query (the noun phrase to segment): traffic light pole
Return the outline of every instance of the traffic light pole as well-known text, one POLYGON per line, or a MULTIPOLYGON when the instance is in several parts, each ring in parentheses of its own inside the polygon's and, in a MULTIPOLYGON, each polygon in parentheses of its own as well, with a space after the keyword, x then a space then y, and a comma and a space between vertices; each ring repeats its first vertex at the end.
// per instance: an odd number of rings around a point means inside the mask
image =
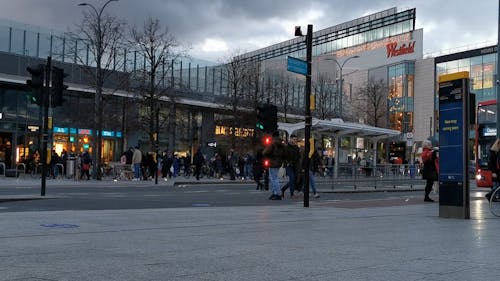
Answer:
POLYGON ((51 58, 49 55, 45 68, 45 85, 42 89, 42 106, 43 110, 42 133, 42 166, 41 189, 41 196, 45 196, 46 187, 47 163, 47 157, 48 151, 47 153, 48 137, 48 124, 49 98, 50 84, 51 62, 51 58))
POLYGON ((309 207, 309 180, 310 160, 309 156, 310 144, 309 140, 311 136, 312 117, 311 114, 311 81, 312 53, 312 47, 313 25, 308 25, 307 33, 306 38, 306 51, 307 69, 306 82, 305 105, 305 142, 303 159, 304 163, 303 167, 305 171, 304 172, 304 207, 309 207))

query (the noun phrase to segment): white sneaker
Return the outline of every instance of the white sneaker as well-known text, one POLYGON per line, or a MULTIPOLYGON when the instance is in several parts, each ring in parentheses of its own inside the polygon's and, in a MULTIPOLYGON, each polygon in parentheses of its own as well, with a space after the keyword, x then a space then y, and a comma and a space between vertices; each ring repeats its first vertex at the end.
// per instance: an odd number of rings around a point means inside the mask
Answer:
POLYGON ((314 198, 320 198, 320 195, 318 194, 314 194, 314 198))

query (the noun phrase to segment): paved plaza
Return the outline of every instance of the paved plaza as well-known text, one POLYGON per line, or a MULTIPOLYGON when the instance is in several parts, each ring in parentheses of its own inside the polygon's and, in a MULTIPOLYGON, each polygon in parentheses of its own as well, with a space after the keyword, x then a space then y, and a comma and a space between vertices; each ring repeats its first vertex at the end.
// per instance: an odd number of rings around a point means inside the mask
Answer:
POLYGON ((435 281, 480 280, 490 281, 500 279, 500 270, 496 261, 500 244, 500 220, 490 214, 485 200, 476 199, 471 201, 471 220, 438 218, 438 203, 423 204, 420 199, 391 199, 382 204, 368 201, 356 207, 333 201, 313 201, 310 208, 305 208, 299 203, 285 206, 235 207, 202 207, 158 209, 3 213, 0 222, 0 280, 120 280, 274 280, 431 280, 435 281))

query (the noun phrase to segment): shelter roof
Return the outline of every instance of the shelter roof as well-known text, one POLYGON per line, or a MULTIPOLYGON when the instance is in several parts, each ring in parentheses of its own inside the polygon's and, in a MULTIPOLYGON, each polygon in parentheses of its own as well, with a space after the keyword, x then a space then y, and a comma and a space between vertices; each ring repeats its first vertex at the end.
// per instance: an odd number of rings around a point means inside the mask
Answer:
MULTIPOLYGON (((326 134, 330 134, 338 136, 347 135, 353 135, 367 138, 380 139, 395 137, 401 135, 400 131, 372 126, 360 123, 346 122, 339 118, 324 120, 313 118, 312 121, 311 132, 326 134)), ((286 131, 291 134, 297 131, 305 129, 305 122, 289 123, 278 122, 278 129, 281 130, 286 131)))

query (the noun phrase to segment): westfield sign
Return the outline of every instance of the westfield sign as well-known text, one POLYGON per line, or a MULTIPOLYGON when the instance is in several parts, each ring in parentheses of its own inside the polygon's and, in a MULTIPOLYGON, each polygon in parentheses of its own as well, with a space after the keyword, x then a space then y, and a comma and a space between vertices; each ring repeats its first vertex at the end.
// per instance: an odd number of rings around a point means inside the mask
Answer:
POLYGON ((386 46, 387 54, 387 58, 392 57, 394 57, 407 54, 414 53, 415 43, 415 41, 409 43, 408 44, 404 43, 398 46, 398 42, 392 42, 387 44, 386 46))

